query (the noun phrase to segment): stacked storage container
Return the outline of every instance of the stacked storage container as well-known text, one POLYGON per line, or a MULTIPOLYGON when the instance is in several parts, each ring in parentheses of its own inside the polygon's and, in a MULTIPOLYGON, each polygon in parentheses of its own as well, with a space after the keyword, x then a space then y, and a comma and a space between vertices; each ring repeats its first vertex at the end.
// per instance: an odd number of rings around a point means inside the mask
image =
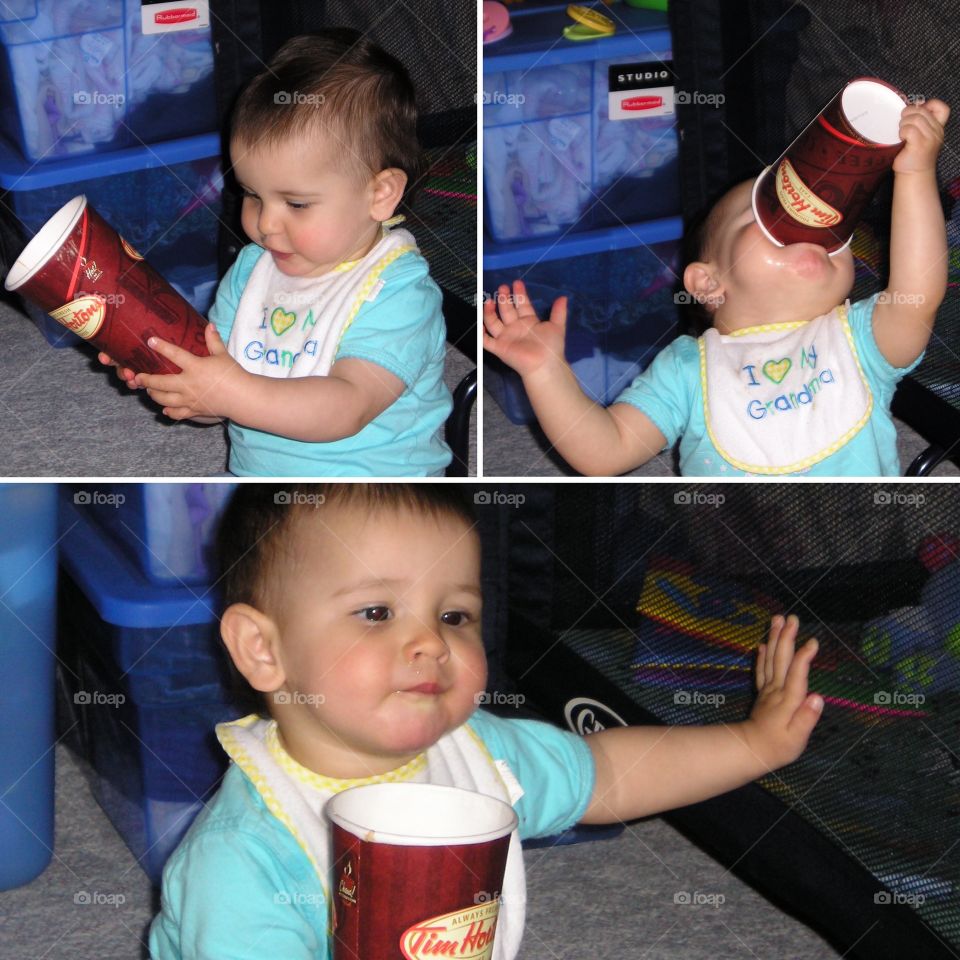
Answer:
MULTIPOLYGON (((220 649, 218 625, 219 601, 210 583, 157 583, 146 573, 151 567, 172 576, 181 548, 168 549, 164 541, 149 534, 164 512, 172 523, 178 511, 149 500, 144 489, 133 487, 63 488, 61 519, 60 657, 65 665, 60 674, 62 728, 71 731, 72 744, 90 763, 93 793, 151 879, 158 884, 164 863, 216 787, 227 761, 214 736, 215 724, 239 715, 230 701, 224 653, 220 649), (124 537, 140 546, 125 550, 118 541, 124 537), (141 552, 143 566, 132 559, 137 551, 141 552)), ((168 500, 180 496, 186 509, 205 496, 202 485, 152 485, 165 490, 168 500)), ((199 545, 202 556, 209 529, 198 539, 190 534, 184 539, 190 549, 199 545)), ((212 515, 219 513, 223 500, 214 496, 207 501, 212 515)))
MULTIPOLYGON (((670 38, 664 14, 619 7, 616 35, 582 43, 562 39, 563 27, 570 22, 563 9, 511 10, 513 35, 484 50, 484 179, 485 207, 484 290, 492 296, 501 284, 522 277, 540 316, 545 318, 555 297, 570 296, 566 354, 584 390, 600 403, 610 403, 674 336, 677 316, 673 295, 681 230, 676 136, 669 74, 670 38)), ((534 419, 518 377, 489 356, 486 383, 509 418, 520 424, 534 419)))
MULTIPOLYGON (((203 314, 209 308, 217 279, 216 246, 222 183, 213 78, 213 55, 209 27, 143 35, 139 1, 109 0, 94 5, 84 0, 10 0, 0 7, 0 131, 0 187, 8 194, 2 198, 21 223, 24 244, 65 202, 82 193, 106 220, 203 314)), ((43 313, 30 306, 27 312, 54 346, 78 344, 76 337, 43 313)))

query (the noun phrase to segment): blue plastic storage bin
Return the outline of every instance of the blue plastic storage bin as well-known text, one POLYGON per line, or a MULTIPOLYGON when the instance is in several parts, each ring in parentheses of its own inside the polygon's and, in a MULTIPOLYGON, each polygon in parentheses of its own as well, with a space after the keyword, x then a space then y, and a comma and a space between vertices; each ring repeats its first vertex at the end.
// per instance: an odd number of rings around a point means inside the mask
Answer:
MULTIPOLYGON (((30 167, 0 144, 0 187, 9 192, 5 200, 23 226, 25 244, 61 206, 78 194, 85 194, 92 205, 134 248, 204 316, 212 303, 218 278, 217 247, 222 185, 219 135, 207 134, 180 140, 30 167)), ((26 302, 27 313, 54 346, 70 346, 80 343, 80 338, 34 306, 26 302)))
POLYGON ((487 232, 497 242, 530 239, 669 216, 679 210, 678 146, 669 73, 670 43, 664 15, 621 8, 616 13, 622 29, 612 37, 581 44, 562 39, 562 27, 570 21, 562 10, 512 12, 514 35, 485 51, 483 84, 484 174, 487 232))
POLYGON ((82 484, 62 488, 63 495, 82 510, 122 547, 145 577, 157 584, 199 584, 216 580, 216 559, 212 552, 219 519, 237 484, 230 482, 217 483, 82 484))
POLYGON ((106 537, 81 506, 61 498, 61 562, 64 574, 60 595, 60 655, 67 668, 61 671, 61 703, 65 711, 65 727, 78 734, 73 744, 90 760, 93 793, 148 875, 158 884, 164 863, 217 785, 228 763, 214 736, 215 723, 238 716, 228 694, 225 655, 220 651, 217 596, 207 588, 163 587, 149 583, 111 539, 106 537))
POLYGON ((0 130, 30 161, 47 161, 83 153, 105 151, 215 130, 217 126, 210 27, 144 36, 141 30, 140 0, 8 0, 0 6, 0 130))
POLYGON ((56 486, 52 484, 0 484, 0 675, 3 679, 4 722, 0 726, 0 800, 0 890, 22 885, 39 875, 51 860, 54 840, 54 688, 55 608, 50 599, 56 594, 57 573, 56 554, 57 527, 56 486))
MULTIPOLYGON (((674 298, 679 249, 677 240, 637 244, 637 231, 609 231, 606 242, 616 244, 616 248, 592 250, 600 242, 586 243, 570 237, 551 252, 566 255, 529 264, 497 266, 484 270, 484 290, 492 296, 500 285, 521 277, 540 317, 545 319, 555 298, 564 295, 569 297, 566 345, 566 355, 582 388, 596 402, 607 405, 617 397, 676 334, 678 314, 674 298)), ((518 425, 536 421, 519 376, 489 355, 485 362, 485 384, 509 419, 518 425)))

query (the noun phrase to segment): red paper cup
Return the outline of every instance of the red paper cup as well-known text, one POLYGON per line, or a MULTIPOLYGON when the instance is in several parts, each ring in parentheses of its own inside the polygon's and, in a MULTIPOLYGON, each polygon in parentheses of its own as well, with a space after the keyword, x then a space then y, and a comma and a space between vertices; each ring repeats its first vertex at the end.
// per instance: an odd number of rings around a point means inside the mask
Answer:
POLYGON ((18 292, 75 333, 123 365, 141 373, 177 373, 180 369, 147 346, 148 337, 157 336, 200 356, 208 356, 203 332, 207 321, 98 215, 82 194, 72 199, 50 218, 21 253, 5 280, 5 289, 18 292))
POLYGON ((334 960, 424 960, 441 956, 488 960, 492 953, 510 837, 519 820, 510 805, 481 794, 450 787, 423 784, 387 783, 353 788, 334 796, 324 808, 333 825, 333 854, 334 960))
POLYGON ((848 83, 801 133, 777 161, 762 172, 754 184, 752 197, 754 216, 767 237, 779 246, 807 241, 825 247, 831 255, 840 251, 850 242, 856 224, 903 144, 899 137, 899 119, 907 100, 902 92, 876 78, 857 78, 848 83))

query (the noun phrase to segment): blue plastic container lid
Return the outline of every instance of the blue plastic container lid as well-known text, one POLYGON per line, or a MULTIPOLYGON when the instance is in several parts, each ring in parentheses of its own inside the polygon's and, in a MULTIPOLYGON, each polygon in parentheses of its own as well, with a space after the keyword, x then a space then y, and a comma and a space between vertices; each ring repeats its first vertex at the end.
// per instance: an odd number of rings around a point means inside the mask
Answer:
POLYGON ((208 133, 190 137, 154 143, 112 152, 108 151, 40 163, 25 161, 6 141, 0 140, 0 187, 12 191, 26 191, 127 173, 138 170, 171 166, 177 164, 221 155, 221 138, 219 133, 208 133))
POLYGON ((60 562, 105 622, 117 626, 147 629, 212 623, 217 620, 220 609, 220 598, 214 587, 202 585, 186 586, 161 586, 149 582, 119 548, 108 541, 100 528, 73 503, 61 496, 60 507, 60 562))

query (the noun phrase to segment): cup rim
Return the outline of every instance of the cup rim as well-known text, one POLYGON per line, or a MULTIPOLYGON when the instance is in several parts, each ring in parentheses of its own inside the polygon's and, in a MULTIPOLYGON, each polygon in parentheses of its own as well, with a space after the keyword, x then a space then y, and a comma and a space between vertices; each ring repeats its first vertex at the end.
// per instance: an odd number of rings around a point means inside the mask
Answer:
POLYGON ((477 844, 499 839, 513 833, 519 822, 515 810, 506 802, 479 792, 443 785, 400 782, 361 785, 342 791, 330 799, 325 806, 325 813, 332 822, 353 835, 368 842, 408 846, 448 846, 477 844), (382 830, 372 826, 365 816, 341 812, 340 807, 350 807, 359 800, 378 801, 376 794, 387 795, 378 799, 388 811, 388 817, 410 809, 413 802, 422 809, 424 805, 435 807, 435 815, 430 822, 442 823, 442 814, 449 809, 451 802, 467 802, 475 808, 486 806, 491 825, 474 833, 461 833, 438 828, 436 833, 404 834, 395 829, 382 830))
POLYGON ((87 197, 82 194, 74 197, 52 215, 28 243, 10 269, 4 281, 5 288, 9 291, 15 291, 26 283, 49 262, 61 247, 75 226, 87 205, 87 197))
POLYGON ((902 142, 898 134, 891 140, 878 140, 867 131, 859 126, 855 118, 851 117, 848 111, 848 97, 857 95, 858 88, 873 88, 875 95, 879 97, 877 105, 889 113, 890 121, 898 127, 899 119, 906 102, 902 93, 896 88, 878 78, 868 77, 857 77, 846 84, 840 94, 840 108, 846 120, 854 130, 871 144, 883 147, 890 147, 902 142))

